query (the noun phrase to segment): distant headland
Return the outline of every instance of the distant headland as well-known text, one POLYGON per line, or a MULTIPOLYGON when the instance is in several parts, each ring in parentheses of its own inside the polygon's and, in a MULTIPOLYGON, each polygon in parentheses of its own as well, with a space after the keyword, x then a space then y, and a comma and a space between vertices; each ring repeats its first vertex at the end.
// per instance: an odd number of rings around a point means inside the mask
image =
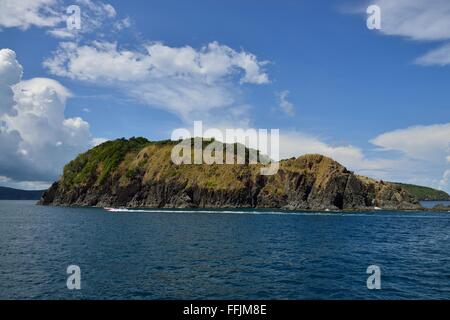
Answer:
POLYGON ((1 187, 0 185, 0 200, 39 200, 42 196, 45 191, 46 190, 23 190, 6 187, 1 187))

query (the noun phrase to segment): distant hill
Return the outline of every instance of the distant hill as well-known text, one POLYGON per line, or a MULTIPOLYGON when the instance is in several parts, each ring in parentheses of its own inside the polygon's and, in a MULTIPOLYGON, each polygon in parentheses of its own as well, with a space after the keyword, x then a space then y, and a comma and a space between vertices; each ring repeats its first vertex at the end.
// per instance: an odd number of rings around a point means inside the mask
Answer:
POLYGON ((26 190, 22 190, 5 187, 0 187, 0 200, 39 200, 43 194, 44 190, 30 191, 26 190))
POLYGON ((396 183, 395 184, 399 185, 405 189, 419 200, 430 200, 435 201, 450 200, 450 195, 445 192, 444 191, 422 186, 408 184, 396 183))

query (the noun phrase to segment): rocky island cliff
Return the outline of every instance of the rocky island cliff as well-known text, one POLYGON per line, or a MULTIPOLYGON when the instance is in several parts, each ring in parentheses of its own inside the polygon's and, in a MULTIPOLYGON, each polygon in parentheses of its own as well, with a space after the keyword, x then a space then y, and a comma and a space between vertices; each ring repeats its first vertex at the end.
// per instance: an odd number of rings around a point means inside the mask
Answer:
POLYGON ((152 142, 142 138, 131 138, 105 142, 80 155, 64 167, 63 175, 43 195, 39 203, 43 205, 60 205, 114 207, 181 208, 280 208, 288 210, 372 210, 377 207, 392 210, 413 210, 422 208, 417 200, 401 186, 356 175, 335 161, 322 155, 312 154, 281 161, 278 172, 271 176, 260 175, 260 165, 244 164, 205 165, 189 164, 176 165, 171 160, 171 150, 177 142, 167 141, 152 142))

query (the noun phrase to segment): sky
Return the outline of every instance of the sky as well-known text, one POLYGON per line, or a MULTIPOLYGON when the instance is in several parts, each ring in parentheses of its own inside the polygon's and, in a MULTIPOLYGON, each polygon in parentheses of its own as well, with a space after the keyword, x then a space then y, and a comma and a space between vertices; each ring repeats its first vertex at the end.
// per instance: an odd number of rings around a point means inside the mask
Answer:
POLYGON ((222 1, 170 1, 22 0, 0 0, 0 185, 29 189, 47 188, 62 172, 63 165, 80 153, 104 141, 122 137, 143 136, 153 140, 168 139, 175 128, 192 128, 194 120, 202 120, 207 127, 280 129, 281 158, 311 153, 320 153, 331 157, 357 173, 384 180, 419 184, 450 191, 450 0, 297 1, 232 0, 222 1), (366 22, 369 16, 366 11, 369 4, 380 7, 381 29, 369 29, 366 22), (69 30, 66 23, 70 16, 66 11, 71 4, 80 7, 80 29, 69 30))

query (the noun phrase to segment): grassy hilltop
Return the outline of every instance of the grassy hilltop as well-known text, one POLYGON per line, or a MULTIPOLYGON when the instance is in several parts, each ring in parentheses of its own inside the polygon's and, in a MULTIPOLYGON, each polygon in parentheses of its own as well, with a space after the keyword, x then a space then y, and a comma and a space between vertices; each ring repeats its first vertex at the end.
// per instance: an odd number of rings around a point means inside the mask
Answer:
POLYGON ((445 192, 445 191, 433 189, 433 188, 415 185, 409 184, 395 183, 399 185, 406 190, 415 197, 420 200, 434 200, 439 201, 446 200, 450 200, 450 195, 445 192))

